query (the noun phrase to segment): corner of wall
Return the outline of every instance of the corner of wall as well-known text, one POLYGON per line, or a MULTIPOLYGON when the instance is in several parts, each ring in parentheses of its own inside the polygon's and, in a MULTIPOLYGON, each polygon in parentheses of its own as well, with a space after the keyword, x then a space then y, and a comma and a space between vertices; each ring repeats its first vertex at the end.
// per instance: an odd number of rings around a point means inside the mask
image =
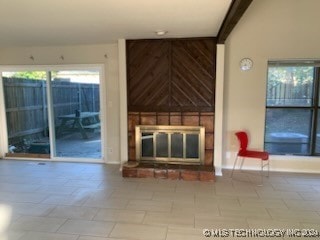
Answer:
POLYGON ((126 43, 125 39, 119 39, 118 42, 119 67, 119 81, 120 113, 120 163, 123 164, 123 163, 128 161, 128 142, 127 135, 128 131, 127 110, 127 89, 126 56, 126 43))
POLYGON ((216 175, 222 175, 222 164, 224 156, 223 151, 224 147, 223 143, 224 143, 223 139, 224 127, 223 115, 224 113, 223 108, 224 110, 224 104, 223 100, 224 96, 224 69, 225 65, 224 62, 225 48, 224 44, 217 44, 216 69, 216 85, 215 92, 216 96, 215 103, 215 124, 214 129, 215 127, 214 133, 215 131, 214 138, 215 136, 214 143, 215 147, 214 154, 214 163, 215 171, 216 175))

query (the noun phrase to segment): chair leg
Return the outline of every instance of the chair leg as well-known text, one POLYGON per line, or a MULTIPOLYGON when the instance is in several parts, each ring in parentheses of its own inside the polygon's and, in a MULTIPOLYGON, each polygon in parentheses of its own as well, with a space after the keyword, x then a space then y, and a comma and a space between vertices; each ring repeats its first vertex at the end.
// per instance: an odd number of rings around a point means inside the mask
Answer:
POLYGON ((238 155, 237 153, 234 163, 233 168, 231 174, 230 178, 231 177, 232 178, 233 177, 233 173, 237 162, 238 160, 238 155))
POLYGON ((243 157, 240 165, 240 169, 241 171, 243 166, 244 160, 245 158, 243 157))
POLYGON ((263 186, 263 169, 264 167, 263 160, 261 160, 261 169, 260 173, 261 177, 261 186, 263 186))
POLYGON ((265 177, 269 177, 270 166, 269 163, 270 163, 269 160, 270 159, 268 159, 266 164, 264 164, 264 160, 261 160, 261 169, 260 173, 261 177, 261 185, 259 186, 263 186, 263 178, 264 176, 263 171, 264 167, 265 167, 269 168, 267 170, 267 176, 265 177))

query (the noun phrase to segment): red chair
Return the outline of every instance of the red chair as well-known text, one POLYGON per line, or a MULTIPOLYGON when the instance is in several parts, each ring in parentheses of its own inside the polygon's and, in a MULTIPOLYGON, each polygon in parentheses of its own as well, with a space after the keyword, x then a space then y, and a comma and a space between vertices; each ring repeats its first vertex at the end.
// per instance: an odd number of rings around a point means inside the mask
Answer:
POLYGON ((234 165, 232 170, 231 177, 232 178, 235 167, 237 162, 239 158, 243 158, 240 166, 240 170, 242 169, 243 163, 245 158, 251 158, 260 159, 261 161, 261 177, 263 181, 263 171, 264 167, 268 166, 268 171, 267 176, 269 176, 269 153, 264 151, 255 151, 247 149, 248 145, 248 137, 247 133, 243 131, 240 131, 235 133, 237 137, 240 144, 240 147, 235 159, 234 165))

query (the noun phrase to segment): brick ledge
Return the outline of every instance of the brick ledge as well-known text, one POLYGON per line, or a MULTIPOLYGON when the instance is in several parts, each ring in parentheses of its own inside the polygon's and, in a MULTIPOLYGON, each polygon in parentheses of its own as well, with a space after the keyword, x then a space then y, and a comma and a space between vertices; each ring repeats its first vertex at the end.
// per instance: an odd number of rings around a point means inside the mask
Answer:
POLYGON ((160 163, 129 163, 123 165, 122 176, 128 178, 156 178, 177 180, 196 181, 209 181, 213 182, 215 179, 214 169, 212 166, 194 165, 183 165, 160 163))

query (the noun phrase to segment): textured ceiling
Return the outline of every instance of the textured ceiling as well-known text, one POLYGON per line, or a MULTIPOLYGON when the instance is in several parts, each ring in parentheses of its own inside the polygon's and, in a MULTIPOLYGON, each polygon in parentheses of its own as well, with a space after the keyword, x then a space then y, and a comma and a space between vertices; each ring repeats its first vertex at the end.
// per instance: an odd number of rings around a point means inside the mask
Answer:
POLYGON ((166 38, 189 37, 216 36, 232 0, 109 0, 0 0, 0 47, 11 46, 41 46, 64 45, 110 43, 122 38, 128 39, 159 38, 155 35, 155 31, 160 30, 164 30, 168 31, 166 38))

